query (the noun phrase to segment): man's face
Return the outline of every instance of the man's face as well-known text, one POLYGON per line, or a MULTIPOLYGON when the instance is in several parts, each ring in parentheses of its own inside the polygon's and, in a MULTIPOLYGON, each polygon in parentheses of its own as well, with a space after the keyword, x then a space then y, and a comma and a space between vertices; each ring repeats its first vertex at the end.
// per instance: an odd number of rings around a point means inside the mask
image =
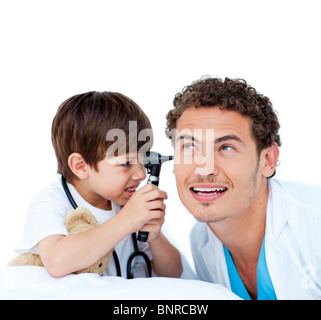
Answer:
POLYGON ((261 174, 261 162, 258 156, 256 144, 251 132, 251 124, 250 119, 232 111, 221 110, 217 107, 197 108, 191 107, 183 112, 177 123, 177 133, 175 139, 175 159, 174 172, 176 179, 178 193, 183 204, 198 220, 208 222, 218 222, 244 213, 253 203, 260 188, 261 174))

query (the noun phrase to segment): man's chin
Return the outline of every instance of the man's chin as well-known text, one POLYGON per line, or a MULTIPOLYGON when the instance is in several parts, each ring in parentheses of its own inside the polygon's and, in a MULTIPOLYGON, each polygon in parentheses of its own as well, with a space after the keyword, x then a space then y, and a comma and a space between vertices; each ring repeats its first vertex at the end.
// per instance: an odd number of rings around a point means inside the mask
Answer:
POLYGON ((202 203, 202 209, 198 208, 196 211, 196 208, 187 208, 190 213, 194 216, 194 218, 200 222, 211 223, 218 223, 224 221, 229 218, 229 216, 216 212, 211 209, 210 203, 202 203))

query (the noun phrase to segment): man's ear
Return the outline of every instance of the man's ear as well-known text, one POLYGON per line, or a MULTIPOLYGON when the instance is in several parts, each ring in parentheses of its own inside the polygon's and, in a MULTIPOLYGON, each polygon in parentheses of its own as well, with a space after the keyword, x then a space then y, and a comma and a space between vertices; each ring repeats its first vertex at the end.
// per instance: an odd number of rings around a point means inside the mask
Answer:
POLYGON ((262 157, 263 164, 262 169, 262 174, 267 178, 272 176, 274 172, 277 162, 279 155, 279 148, 277 144, 278 143, 273 143, 273 145, 263 150, 261 155, 262 157))
POLYGON ((68 160, 68 164, 71 170, 78 178, 82 180, 87 178, 88 176, 88 165, 84 159, 81 154, 77 153, 73 153, 69 156, 68 160))

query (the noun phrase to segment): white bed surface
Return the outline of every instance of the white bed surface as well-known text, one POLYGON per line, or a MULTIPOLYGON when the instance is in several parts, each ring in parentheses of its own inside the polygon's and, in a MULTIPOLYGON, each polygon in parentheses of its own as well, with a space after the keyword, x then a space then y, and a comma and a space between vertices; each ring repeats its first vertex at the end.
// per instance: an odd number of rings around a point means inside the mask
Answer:
POLYGON ((129 280, 117 277, 101 277, 95 274, 90 274, 70 275, 60 278, 55 278, 49 275, 45 268, 41 267, 36 267, 24 266, 22 267, 12 267, 0 270, 0 299, 26 299, 30 300, 37 299, 93 299, 122 300, 212 300, 239 299, 231 291, 222 286, 197 280, 176 279, 168 278, 144 278, 129 280))

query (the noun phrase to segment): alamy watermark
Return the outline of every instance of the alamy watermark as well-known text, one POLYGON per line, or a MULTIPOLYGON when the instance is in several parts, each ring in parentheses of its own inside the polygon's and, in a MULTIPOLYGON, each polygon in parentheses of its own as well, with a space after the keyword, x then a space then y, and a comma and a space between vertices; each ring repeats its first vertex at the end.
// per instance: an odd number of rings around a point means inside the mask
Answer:
MULTIPOLYGON (((172 141, 175 151, 174 160, 175 164, 181 164, 179 163, 190 164, 195 163, 200 166, 203 166, 205 171, 207 167, 214 167, 214 129, 196 129, 192 130, 186 129, 179 131, 176 129, 171 129, 167 135, 172 141)), ((106 135, 106 141, 113 142, 106 151, 107 161, 111 164, 115 164, 117 161, 116 156, 134 153, 138 155, 138 159, 142 164, 146 164, 148 161, 152 163, 156 159, 150 158, 145 153, 151 149, 153 142, 153 133, 152 129, 147 128, 137 132, 137 121, 129 121, 129 131, 128 135, 124 130, 117 128, 109 130, 106 135), (140 146, 138 149, 138 141, 140 146)), ((200 174, 202 174, 202 168, 200 167, 200 174)))

